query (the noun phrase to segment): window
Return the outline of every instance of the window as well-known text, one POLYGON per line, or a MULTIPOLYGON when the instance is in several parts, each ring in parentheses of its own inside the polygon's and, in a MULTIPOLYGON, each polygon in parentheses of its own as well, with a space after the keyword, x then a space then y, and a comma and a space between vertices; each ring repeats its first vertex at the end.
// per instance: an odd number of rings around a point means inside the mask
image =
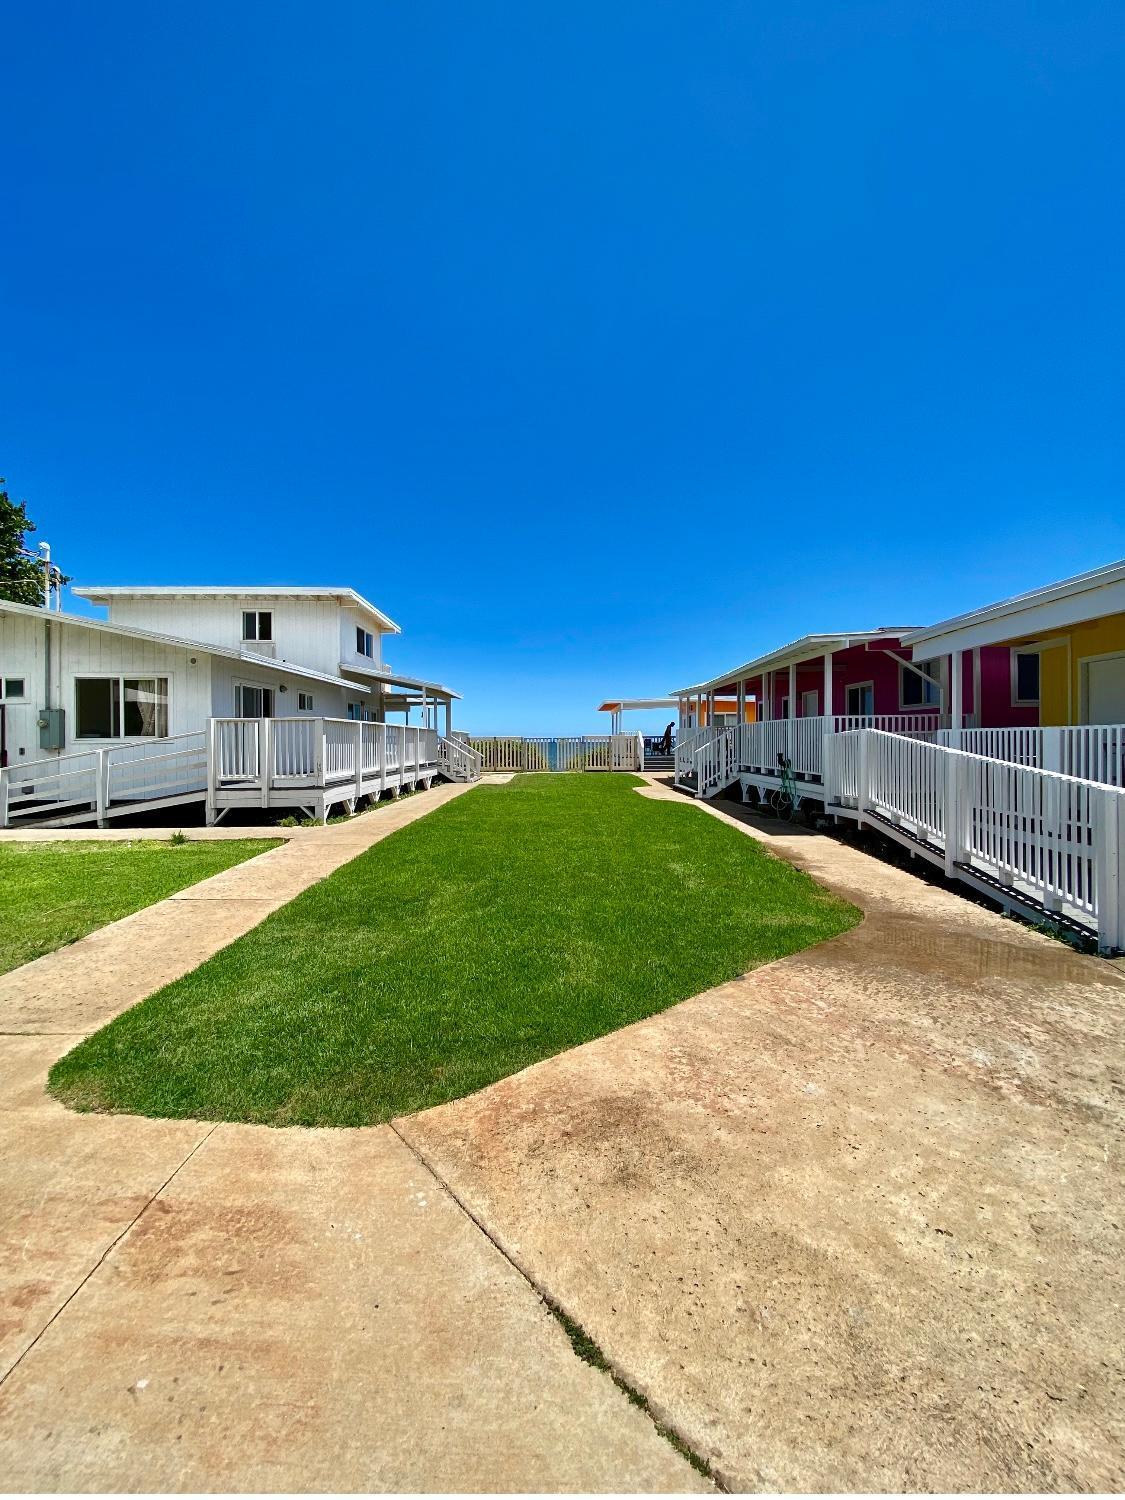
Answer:
POLYGON ((24 678, 7 677, 0 679, 0 701, 8 701, 23 699, 26 695, 24 678))
POLYGON ((940 675, 939 662, 916 663, 916 667, 900 665, 900 706, 904 709, 938 706, 940 702, 940 675))
POLYGON ((846 690, 845 710, 847 717, 872 717, 874 712, 874 703, 873 682, 849 685, 846 690))
POLYGON ((168 733, 168 678, 76 678, 75 685, 75 735, 77 739, 166 737, 168 733))
POLYGON ((374 642, 372 633, 357 626, 356 635, 356 646, 357 654, 364 657, 373 658, 374 654, 374 642))
POLYGON ((301 712, 312 712, 314 708, 313 694, 305 692, 298 692, 298 710, 301 712))
POLYGON ((243 611, 242 639, 247 642, 272 642, 272 611, 243 611))
POLYGON ((363 720, 364 716, 364 712, 363 705, 358 702, 349 702, 346 706, 347 718, 353 720, 363 720))
POLYGON ((272 689, 250 684, 235 684, 235 716, 242 718, 253 718, 272 717, 274 710, 274 694, 272 689))
POLYGON ((1040 658, 1038 652, 1012 650, 1011 658, 1012 703, 1014 706, 1025 705, 1031 706, 1038 705, 1040 700, 1040 658))

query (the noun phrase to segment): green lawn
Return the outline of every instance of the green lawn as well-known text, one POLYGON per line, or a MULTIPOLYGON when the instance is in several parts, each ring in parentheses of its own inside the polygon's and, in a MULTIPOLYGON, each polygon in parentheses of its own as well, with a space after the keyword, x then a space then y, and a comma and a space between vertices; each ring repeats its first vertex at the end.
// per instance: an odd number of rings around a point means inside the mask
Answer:
POLYGON ((632 776, 544 774, 475 789, 387 839, 316 885, 196 970, 119 1017, 60 1060, 51 1071, 51 1092, 75 1108, 289 1125, 365 1125, 465 1095, 530 1064, 661 1010, 722 980, 850 928, 860 914, 748 838, 687 804, 650 801, 635 794, 632 776))
POLYGON ((125 842, 0 843, 0 974, 72 942, 96 929, 274 846, 277 840, 189 842, 176 845, 164 841, 140 840, 125 842))

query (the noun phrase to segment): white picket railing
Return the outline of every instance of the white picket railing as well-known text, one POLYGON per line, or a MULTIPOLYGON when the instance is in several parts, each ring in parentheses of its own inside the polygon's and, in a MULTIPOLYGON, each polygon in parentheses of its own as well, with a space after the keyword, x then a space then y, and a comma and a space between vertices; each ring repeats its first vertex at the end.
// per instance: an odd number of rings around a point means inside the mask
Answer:
POLYGON ((357 796, 376 790, 375 783, 393 787, 437 773, 441 768, 441 740, 436 730, 353 720, 300 717, 264 719, 215 718, 211 722, 212 790, 296 791, 301 788, 320 789, 355 783, 357 796))
POLYGON ((677 740, 675 747, 675 779, 677 783, 683 782, 696 773, 695 752, 700 746, 722 731, 713 726, 709 726, 682 732, 677 740))
POLYGON ((482 756, 466 743, 458 739, 442 738, 439 745, 440 765, 442 772, 450 779, 456 781, 474 781, 480 778, 482 767, 482 756))
POLYGON ((853 806, 861 822, 870 814, 908 834, 953 877, 966 870, 984 877, 999 890, 1071 919, 1097 935, 1099 947, 1107 952, 1125 945, 1125 789, 952 748, 932 741, 869 729, 842 733, 833 739, 833 777, 842 803, 853 806))
POLYGON ((622 733, 613 735, 536 737, 506 736, 468 736, 467 742, 480 758, 482 769, 489 772, 590 771, 598 770, 635 771, 643 769, 643 736, 636 733, 622 733))
POLYGON ((799 778, 820 779, 823 774, 823 748, 825 735, 835 735, 862 728, 870 728, 906 735, 933 734, 943 722, 936 713, 903 713, 890 715, 822 715, 762 721, 737 727, 739 768, 759 774, 778 775, 780 767, 779 756, 789 761, 793 772, 799 778))
POLYGON ((706 797, 730 785, 737 775, 736 740, 736 727, 718 730, 699 743, 694 753, 695 785, 698 796, 706 797))
POLYGON ((100 823, 124 803, 144 803, 203 791, 207 783, 207 736, 203 730, 186 734, 142 740, 72 752, 31 762, 23 761, 0 770, 0 827, 9 827, 14 819, 34 816, 95 813, 100 823))
POLYGON ((940 744, 998 760, 1048 770, 1108 785, 1125 786, 1125 725, 1100 725, 984 728, 955 730, 943 729, 930 736, 940 744))

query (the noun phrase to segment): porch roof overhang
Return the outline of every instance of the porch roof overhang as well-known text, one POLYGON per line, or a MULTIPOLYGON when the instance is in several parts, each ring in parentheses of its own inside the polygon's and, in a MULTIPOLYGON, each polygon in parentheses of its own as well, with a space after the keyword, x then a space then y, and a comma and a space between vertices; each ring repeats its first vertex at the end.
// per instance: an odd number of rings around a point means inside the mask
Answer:
MULTIPOLYGON (((340 672, 347 674, 348 679, 362 677, 382 686, 412 689, 420 693, 424 691, 428 699, 460 700, 462 695, 444 685, 384 670, 360 668, 350 663, 340 663, 340 672)), ((346 685, 356 685, 350 681, 346 685)))
POLYGON ((659 697, 648 699, 625 699, 607 700, 598 705, 598 712, 640 711, 667 708, 675 710, 678 706, 678 699, 670 697, 659 697))
POLYGON ((113 623, 105 620, 0 600, 0 613, 10 613, 54 623, 152 643, 237 662, 284 676, 291 676, 367 693, 368 689, 340 677, 300 665, 283 658, 268 656, 195 640, 113 623))
POLYGON ((1125 559, 1106 566, 910 632, 903 639, 917 660, 926 660, 958 650, 1050 636, 1070 626, 1112 614, 1125 613, 1125 559))
POLYGON ((780 669, 856 645, 863 645, 881 640, 898 642, 914 626, 883 627, 873 630, 806 635, 774 651, 755 658, 709 680, 678 690, 677 698, 708 692, 780 669))

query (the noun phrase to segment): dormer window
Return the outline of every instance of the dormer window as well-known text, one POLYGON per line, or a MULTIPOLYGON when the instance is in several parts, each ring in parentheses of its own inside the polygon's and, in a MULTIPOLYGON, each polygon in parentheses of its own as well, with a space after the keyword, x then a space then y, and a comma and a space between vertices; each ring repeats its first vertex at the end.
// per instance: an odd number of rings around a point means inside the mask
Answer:
POLYGON ((242 638, 244 642, 272 642, 272 612, 267 610, 263 611, 243 611, 242 618, 242 638))
POLYGON ((374 658, 374 639, 372 633, 357 626, 356 635, 356 649, 358 655, 368 658, 374 658))

